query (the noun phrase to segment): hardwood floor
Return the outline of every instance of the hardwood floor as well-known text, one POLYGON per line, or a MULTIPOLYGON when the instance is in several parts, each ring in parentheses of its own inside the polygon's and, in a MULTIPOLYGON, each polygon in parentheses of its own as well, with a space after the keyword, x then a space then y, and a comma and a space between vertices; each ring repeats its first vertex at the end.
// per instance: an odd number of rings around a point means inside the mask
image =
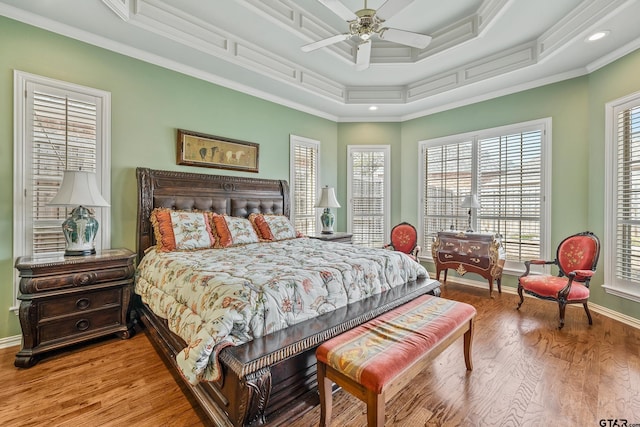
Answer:
MULTIPOLYGON (((538 425, 600 426, 600 419, 627 419, 629 424, 640 422, 640 331, 595 313, 593 326, 589 327, 582 306, 567 308, 566 323, 562 331, 557 330, 557 306, 551 302, 527 298, 520 311, 515 310, 517 295, 505 293, 489 300, 487 290, 450 284, 443 287, 443 297, 470 303, 478 309, 473 348, 474 371, 466 373, 460 340, 443 352, 414 384, 397 394, 387 407, 387 425, 410 426, 522 426, 538 425)), ((12 366, 17 347, 0 350, 0 426, 197 426, 206 425, 200 412, 194 408, 145 335, 139 333, 130 340, 107 339, 61 352, 45 359, 30 369, 18 369, 12 366)), ((334 397, 333 426, 366 426, 365 405, 341 390, 334 397)), ((295 427, 317 426, 319 420, 319 407, 286 424, 295 427)))

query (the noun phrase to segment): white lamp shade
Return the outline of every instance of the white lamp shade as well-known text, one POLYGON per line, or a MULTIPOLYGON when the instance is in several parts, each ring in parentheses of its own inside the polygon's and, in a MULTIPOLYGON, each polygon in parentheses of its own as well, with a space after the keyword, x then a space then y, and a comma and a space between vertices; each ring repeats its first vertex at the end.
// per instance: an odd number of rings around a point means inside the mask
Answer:
POLYGON ((333 187, 324 186, 321 190, 321 194, 315 206, 315 207, 320 208, 339 208, 341 207, 336 198, 335 191, 333 187))
POLYGON ((466 196, 465 196, 461 204, 461 207, 466 208, 480 208, 481 206, 478 199, 475 195, 468 195, 466 196))
POLYGON ((94 173, 83 171, 72 171, 64 170, 63 180, 57 194, 49 203, 49 205, 68 206, 103 207, 107 207, 111 205, 103 198, 97 186, 94 173))

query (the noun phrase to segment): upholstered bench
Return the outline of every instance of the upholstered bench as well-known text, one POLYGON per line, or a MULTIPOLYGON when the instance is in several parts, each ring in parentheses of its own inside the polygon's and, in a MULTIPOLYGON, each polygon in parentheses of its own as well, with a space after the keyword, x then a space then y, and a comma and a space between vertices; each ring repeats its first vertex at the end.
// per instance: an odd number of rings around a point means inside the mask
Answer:
POLYGON ((423 371, 431 360, 458 338, 464 334, 464 357, 467 370, 472 370, 471 345, 476 309, 471 305, 442 298, 424 295, 321 344, 316 351, 318 383, 321 406, 321 426, 329 426, 332 409, 332 390, 333 382, 367 404, 368 426, 383 426, 385 419, 385 402, 403 388, 423 371))

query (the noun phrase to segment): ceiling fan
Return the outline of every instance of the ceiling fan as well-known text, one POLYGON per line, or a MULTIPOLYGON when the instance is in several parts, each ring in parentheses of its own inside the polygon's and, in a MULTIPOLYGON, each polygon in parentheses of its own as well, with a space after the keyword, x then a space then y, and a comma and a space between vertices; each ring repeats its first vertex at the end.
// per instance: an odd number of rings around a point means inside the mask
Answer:
POLYGON ((421 49, 425 48, 431 41, 432 37, 422 34, 393 28, 383 27, 383 23, 413 2, 415 0, 387 0, 376 10, 367 8, 367 0, 364 1, 364 8, 355 12, 351 11, 338 0, 317 0, 347 22, 349 26, 349 32, 337 35, 302 46, 302 51, 308 52, 352 38, 357 38, 356 69, 363 70, 369 67, 371 51, 371 37, 375 35, 381 39, 421 49))

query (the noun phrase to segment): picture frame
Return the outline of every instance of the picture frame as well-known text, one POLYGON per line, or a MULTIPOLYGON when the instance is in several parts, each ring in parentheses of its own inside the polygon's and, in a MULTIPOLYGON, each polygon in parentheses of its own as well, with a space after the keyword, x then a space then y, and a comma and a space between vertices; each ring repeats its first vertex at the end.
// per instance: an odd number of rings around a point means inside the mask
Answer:
POLYGON ((182 129, 177 129, 177 164, 182 165, 214 168, 259 173, 259 144, 206 134, 182 129))

